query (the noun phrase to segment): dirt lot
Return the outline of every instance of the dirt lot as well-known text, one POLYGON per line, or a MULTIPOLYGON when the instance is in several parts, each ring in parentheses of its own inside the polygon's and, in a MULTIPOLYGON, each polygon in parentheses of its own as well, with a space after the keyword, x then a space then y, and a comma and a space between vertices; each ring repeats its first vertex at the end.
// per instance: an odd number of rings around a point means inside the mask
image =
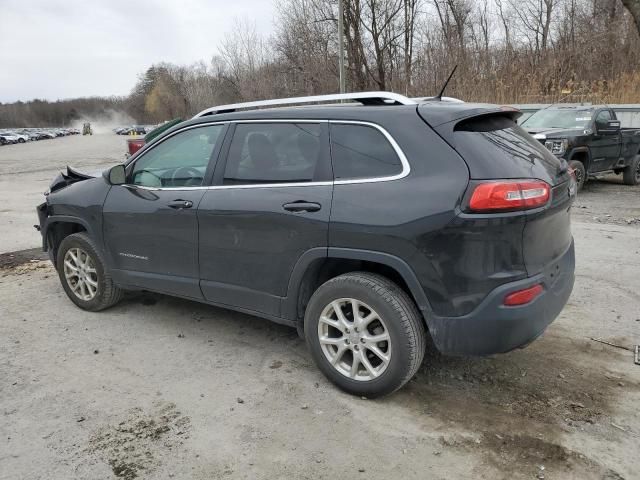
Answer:
MULTIPOLYGON (((0 407, 0 479, 192 478, 348 478, 629 479, 640 478, 640 369, 629 350, 640 341, 640 188, 625 187, 615 178, 590 184, 575 203, 573 228, 577 247, 577 280, 570 303, 544 336, 524 350, 484 359, 444 358, 430 351, 419 374, 402 390, 389 398, 374 401, 351 397, 336 390, 320 375, 295 331, 253 317, 158 295, 131 295, 114 308, 96 315, 81 311, 66 299, 52 266, 38 259, 38 251, 0 255, 0 407), (625 347, 613 347, 591 340, 596 338, 625 347)), ((121 137, 97 135, 0 148, 0 253, 39 246, 33 209, 56 168, 67 163, 94 166, 119 160, 125 145, 121 137)))
POLYGON ((56 174, 68 166, 82 167, 87 171, 101 170, 124 159, 124 154, 126 150, 125 137, 111 134, 88 136, 78 135, 0 147, 0 253, 25 249, 36 246, 37 239, 34 235, 33 224, 38 222, 34 213, 35 206, 43 201, 43 194, 56 174))

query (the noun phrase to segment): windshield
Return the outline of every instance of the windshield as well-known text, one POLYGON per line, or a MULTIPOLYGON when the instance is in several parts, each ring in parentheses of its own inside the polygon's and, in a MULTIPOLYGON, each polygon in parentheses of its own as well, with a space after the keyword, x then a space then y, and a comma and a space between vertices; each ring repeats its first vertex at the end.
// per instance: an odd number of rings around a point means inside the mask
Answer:
POLYGON ((590 110, 540 110, 524 121, 521 125, 526 128, 579 128, 584 129, 590 124, 593 112, 590 110))

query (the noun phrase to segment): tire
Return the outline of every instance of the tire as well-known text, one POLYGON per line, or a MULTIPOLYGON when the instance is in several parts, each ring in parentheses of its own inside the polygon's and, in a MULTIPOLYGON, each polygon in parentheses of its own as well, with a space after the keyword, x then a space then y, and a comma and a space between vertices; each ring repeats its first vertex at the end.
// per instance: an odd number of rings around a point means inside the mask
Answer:
POLYGON ((110 307, 119 302, 123 295, 123 291, 115 285, 96 246, 91 238, 85 233, 75 233, 64 238, 58 249, 56 261, 56 266, 62 286, 71 301, 82 309, 89 311, 99 311, 110 307), (80 278, 76 272, 80 272, 85 280, 79 282, 80 278), (85 267, 83 272, 77 268, 84 263, 85 267), (79 258, 79 262, 74 262, 73 257, 79 258), (69 266, 75 265, 75 269, 69 266), (78 284, 84 282, 84 286, 78 284))
POLYGON ((364 272, 353 272, 336 277, 321 285, 312 296, 306 310, 304 322, 306 342, 316 365, 331 382, 350 394, 372 398, 388 395, 399 389, 414 376, 421 364, 425 353, 426 335, 423 319, 412 299, 397 285, 381 275, 364 272), (353 303, 355 299, 360 318, 374 319, 364 327, 356 328, 353 318, 353 303), (335 306, 341 311, 345 321, 341 323, 335 306), (359 358, 353 375, 354 358, 359 358), (386 340, 373 341, 374 336, 386 340), (376 349, 382 356, 373 353, 372 348, 376 349), (364 358, 369 367, 360 362, 364 358), (326 342, 321 344, 320 335, 326 342), (329 360, 334 358, 336 366, 329 360))
POLYGON ((636 155, 629 166, 626 167, 623 172, 623 180, 624 184, 629 185, 636 185, 640 184, 640 155, 636 155))
POLYGON ((21 137, 18 141, 18 143, 25 143, 25 140, 22 138, 21 137))
POLYGON ((574 173, 576 180, 577 191, 581 191, 587 179, 586 176, 586 170, 583 163, 578 160, 570 160, 569 163, 569 167, 573 169, 575 173, 574 173))

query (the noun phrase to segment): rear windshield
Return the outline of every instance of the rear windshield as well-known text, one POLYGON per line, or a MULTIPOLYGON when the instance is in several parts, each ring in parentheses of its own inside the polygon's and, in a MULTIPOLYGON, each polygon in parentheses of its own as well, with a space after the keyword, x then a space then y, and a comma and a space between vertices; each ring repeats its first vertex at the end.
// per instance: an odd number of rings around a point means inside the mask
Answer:
POLYGON ((520 123, 527 128, 578 128, 583 129, 589 126, 592 119, 593 112, 590 110, 577 110, 571 109, 569 110, 541 110, 533 114, 525 121, 520 123))
POLYGON ((560 161, 555 157, 538 141, 529 134, 510 117, 503 115, 489 115, 476 117, 458 123, 454 129, 453 142, 454 147, 466 161, 469 166, 473 178, 542 178, 540 168, 547 171, 550 176, 555 177, 560 167, 560 161))

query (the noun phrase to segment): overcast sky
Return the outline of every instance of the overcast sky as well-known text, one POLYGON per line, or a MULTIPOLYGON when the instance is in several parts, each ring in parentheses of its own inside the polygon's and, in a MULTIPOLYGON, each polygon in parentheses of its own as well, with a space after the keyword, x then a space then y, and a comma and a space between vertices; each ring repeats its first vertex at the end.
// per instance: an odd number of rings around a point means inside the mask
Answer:
POLYGON ((208 61, 216 51, 222 37, 231 28, 235 17, 254 21, 259 32, 271 32, 275 11, 273 0, 0 0, 0 103, 41 98, 50 100, 95 95, 125 95, 129 93, 139 74, 152 64, 163 61, 187 65, 201 60, 208 61))

